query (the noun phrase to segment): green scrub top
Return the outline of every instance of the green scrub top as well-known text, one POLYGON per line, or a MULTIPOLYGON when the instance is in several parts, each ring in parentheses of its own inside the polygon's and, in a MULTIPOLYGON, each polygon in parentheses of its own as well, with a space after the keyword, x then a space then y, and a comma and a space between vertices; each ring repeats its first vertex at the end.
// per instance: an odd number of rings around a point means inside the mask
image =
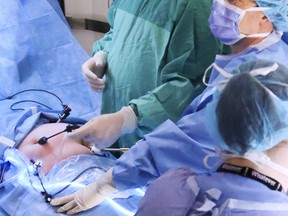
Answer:
POLYGON ((121 137, 117 145, 121 147, 130 147, 146 134, 168 119, 176 122, 184 110, 199 93, 203 91, 202 77, 205 70, 214 60, 216 54, 222 53, 223 46, 214 38, 209 29, 208 22, 212 0, 114 0, 108 12, 108 21, 111 27, 110 31, 100 40, 94 43, 93 53, 102 50, 108 52, 106 79, 106 86, 103 92, 102 103, 102 114, 115 112, 131 103, 136 104, 138 111, 138 128, 132 133, 121 137))

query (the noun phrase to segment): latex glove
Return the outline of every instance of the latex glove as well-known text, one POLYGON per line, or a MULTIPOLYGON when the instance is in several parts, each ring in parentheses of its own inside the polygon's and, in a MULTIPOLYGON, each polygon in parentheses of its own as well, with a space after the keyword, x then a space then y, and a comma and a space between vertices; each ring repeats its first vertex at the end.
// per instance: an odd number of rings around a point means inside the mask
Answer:
POLYGON ((91 88, 98 91, 102 91, 104 89, 105 85, 105 81, 102 79, 105 73, 105 69, 107 62, 107 53, 103 51, 98 51, 100 52, 95 53, 95 55, 86 61, 82 66, 82 74, 84 78, 88 83, 91 88))
POLYGON ((81 138, 87 141, 92 142, 97 149, 102 149, 111 146, 122 134, 130 133, 135 130, 137 123, 137 118, 134 112, 130 106, 122 107, 122 109, 115 113, 102 115, 95 117, 82 126, 78 129, 68 134, 70 138, 78 139, 81 138))
POLYGON ((84 211, 91 208, 96 206, 103 202, 109 195, 117 191, 115 188, 114 183, 112 177, 113 168, 111 168, 100 177, 98 181, 96 181, 77 191, 70 195, 65 196, 57 199, 54 199, 49 203, 53 206, 62 206, 57 209, 57 212, 62 213, 66 212, 67 215, 75 214, 79 212, 84 211))

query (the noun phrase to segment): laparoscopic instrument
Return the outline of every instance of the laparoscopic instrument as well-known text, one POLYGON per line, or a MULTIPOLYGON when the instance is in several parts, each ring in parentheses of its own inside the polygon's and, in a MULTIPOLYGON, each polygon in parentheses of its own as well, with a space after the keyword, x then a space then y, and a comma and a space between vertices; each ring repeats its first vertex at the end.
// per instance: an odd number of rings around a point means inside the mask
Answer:
POLYGON ((106 151, 115 152, 122 152, 123 153, 129 150, 129 148, 105 148, 102 150, 106 151))
MULTIPOLYGON (((58 135, 65 132, 72 132, 72 130, 78 129, 80 126, 76 124, 68 124, 65 129, 59 132, 48 137, 45 137, 45 136, 39 139, 37 143, 41 145, 45 144, 49 141, 47 140, 58 135)), ((58 118, 57 123, 58 123, 65 119, 70 115, 71 109, 69 106, 65 105, 63 105, 63 110, 58 116, 59 120, 58 118)))
POLYGON ((43 145, 47 143, 49 141, 47 140, 58 135, 65 132, 73 132, 71 131, 77 129, 81 126, 74 124, 70 124, 68 125, 67 125, 65 129, 59 132, 48 137, 45 137, 45 136, 39 139, 37 143, 41 145, 43 145))

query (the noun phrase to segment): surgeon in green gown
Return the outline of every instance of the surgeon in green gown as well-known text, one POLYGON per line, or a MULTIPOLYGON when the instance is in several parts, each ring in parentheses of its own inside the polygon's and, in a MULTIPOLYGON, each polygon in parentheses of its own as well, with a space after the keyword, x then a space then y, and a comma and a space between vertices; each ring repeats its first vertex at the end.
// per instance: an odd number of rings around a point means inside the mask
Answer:
POLYGON ((202 77, 205 70, 214 60, 216 54, 226 52, 224 47, 210 33, 208 22, 212 0, 113 0, 108 13, 108 19, 111 29, 101 40, 95 42, 92 57, 82 65, 82 72, 90 87, 98 91, 103 91, 101 115, 95 117, 86 124, 71 134, 72 137, 80 137, 93 142, 96 147, 100 149, 106 148, 114 144, 121 148, 130 147, 145 135, 167 119, 177 121, 188 104, 203 90, 202 77))

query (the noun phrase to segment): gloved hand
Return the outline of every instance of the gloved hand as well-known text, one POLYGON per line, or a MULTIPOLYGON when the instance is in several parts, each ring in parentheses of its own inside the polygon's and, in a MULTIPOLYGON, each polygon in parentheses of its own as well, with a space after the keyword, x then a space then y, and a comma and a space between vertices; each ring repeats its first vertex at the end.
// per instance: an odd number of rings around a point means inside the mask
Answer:
POLYGON ((49 203, 53 206, 57 206, 62 205, 57 210, 57 212, 62 213, 66 212, 67 215, 75 214, 82 211, 89 209, 98 205, 102 202, 111 194, 117 191, 114 186, 113 182, 112 177, 113 168, 111 168, 100 177, 98 181, 96 181, 77 191, 72 194, 56 199, 54 199, 49 203))
POLYGON ((97 149, 102 149, 111 146, 122 134, 130 133, 136 129, 137 118, 134 112, 130 106, 122 107, 122 109, 115 113, 102 115, 94 117, 93 119, 89 121, 78 129, 68 134, 69 138, 79 139, 80 138, 87 141, 92 142, 97 149))
POLYGON ((102 91, 104 89, 105 85, 105 83, 103 79, 101 78, 103 77, 105 73, 105 69, 107 62, 107 53, 103 51, 98 51, 100 52, 95 53, 95 55, 86 61, 82 66, 82 74, 84 78, 88 83, 91 88, 98 91, 102 91))

